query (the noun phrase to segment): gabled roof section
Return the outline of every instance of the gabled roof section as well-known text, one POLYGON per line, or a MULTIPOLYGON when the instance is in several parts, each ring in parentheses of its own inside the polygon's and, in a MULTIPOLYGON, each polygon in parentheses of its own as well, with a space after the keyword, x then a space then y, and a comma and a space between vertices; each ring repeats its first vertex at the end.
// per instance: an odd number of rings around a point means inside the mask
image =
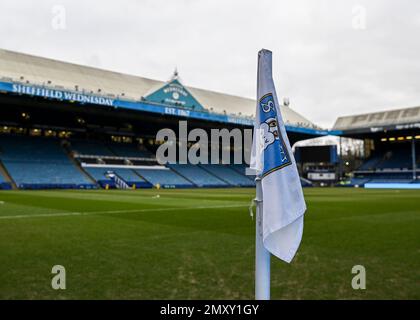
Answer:
POLYGON ((149 101, 158 103, 171 105, 175 106, 199 111, 203 111, 205 109, 203 106, 190 92, 181 82, 178 76, 178 72, 175 70, 174 74, 170 81, 165 84, 144 97, 146 101, 149 101))
POLYGON ((383 126, 403 124, 418 123, 420 122, 420 107, 411 107, 413 108, 398 109, 386 111, 371 113, 361 114, 350 116, 339 117, 336 121, 334 125, 333 130, 349 130, 356 129, 369 128, 379 126, 383 126))
MULTIPOLYGON (((9 82, 26 82, 33 85, 45 85, 53 88, 75 90, 87 93, 99 93, 107 97, 127 99, 140 102, 141 97, 147 97, 160 88, 164 87, 166 83, 162 81, 110 71, 46 58, 7 50, 0 49, 0 81, 9 82)), ((187 86, 183 86, 196 101, 210 113, 218 113, 231 115, 254 116, 257 102, 253 99, 202 89, 187 86)), ((316 128, 317 126, 294 110, 285 106, 282 110, 283 119, 287 125, 306 128, 316 128)))

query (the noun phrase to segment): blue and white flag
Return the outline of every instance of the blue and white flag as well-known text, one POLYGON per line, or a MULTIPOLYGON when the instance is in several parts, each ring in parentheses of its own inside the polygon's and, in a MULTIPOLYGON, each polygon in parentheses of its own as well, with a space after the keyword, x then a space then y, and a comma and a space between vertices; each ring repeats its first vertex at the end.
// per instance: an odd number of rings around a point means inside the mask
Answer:
POLYGON ((251 166, 261 178, 263 197, 262 231, 264 246, 270 253, 287 262, 292 260, 300 244, 303 232, 303 218, 306 208, 300 180, 295 161, 282 118, 272 76, 272 52, 267 50, 260 50, 258 57, 258 81, 256 117, 254 128, 254 136, 251 160, 251 166))

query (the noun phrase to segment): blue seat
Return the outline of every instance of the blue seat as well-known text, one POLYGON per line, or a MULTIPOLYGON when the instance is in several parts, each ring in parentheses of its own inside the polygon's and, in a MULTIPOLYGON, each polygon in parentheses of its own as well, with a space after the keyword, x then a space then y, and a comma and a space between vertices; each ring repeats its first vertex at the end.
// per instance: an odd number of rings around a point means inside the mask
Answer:
POLYGON ((198 166, 189 164, 170 164, 169 167, 195 184, 200 187, 221 187, 230 185, 227 182, 223 181, 212 174, 208 172, 202 168, 198 166))
POLYGON ((139 169, 135 171, 143 177, 152 184, 156 186, 158 184, 162 186, 187 187, 192 187, 193 185, 192 183, 168 168, 169 169, 139 169))
POLYGON ((5 167, 18 187, 24 188, 30 185, 49 185, 57 187, 61 186, 75 187, 92 185, 92 182, 84 175, 79 170, 71 161, 65 153, 64 149, 60 145, 60 140, 53 138, 34 137, 18 136, 0 136, 0 157, 5 167))
POLYGON ((374 170, 381 159, 381 157, 379 156, 373 156, 362 164, 359 168, 359 170, 374 170))
POLYGON ((114 156, 115 156, 115 154, 101 142, 91 141, 72 140, 70 141, 71 145, 71 149, 76 152, 80 154, 87 155, 114 156))
POLYGON ((253 186, 255 183, 245 175, 238 172, 229 165, 215 164, 206 164, 199 167, 201 167, 215 176, 224 181, 234 186, 253 186))
POLYGON ((134 170, 127 168, 118 168, 110 166, 110 167, 99 168, 97 167, 84 167, 84 169, 97 183, 103 187, 107 186, 112 188, 116 187, 115 181, 107 176, 107 172, 111 171, 115 174, 119 176, 123 181, 131 187, 134 186, 137 188, 148 188, 152 187, 152 185, 139 176, 134 170))
POLYGON ((350 182, 351 185, 355 186, 357 185, 362 186, 366 183, 369 182, 370 179, 368 178, 352 178, 350 182))
POLYGON ((402 144, 400 145, 396 145, 391 149, 386 149, 378 150, 359 167, 359 170, 368 170, 373 171, 377 169, 412 169, 411 149, 408 144, 402 144))
POLYGON ((127 157, 148 158, 153 158, 153 154, 144 148, 142 149, 132 144, 112 143, 113 144, 108 144, 109 149, 111 149, 116 156, 127 157))

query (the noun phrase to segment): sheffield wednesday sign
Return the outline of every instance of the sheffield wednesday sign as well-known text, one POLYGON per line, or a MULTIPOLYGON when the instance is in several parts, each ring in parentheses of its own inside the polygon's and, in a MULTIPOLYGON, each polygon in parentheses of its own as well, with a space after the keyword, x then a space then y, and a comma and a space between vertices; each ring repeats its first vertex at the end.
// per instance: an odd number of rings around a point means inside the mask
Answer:
POLYGON ((58 90, 35 86, 31 86, 18 84, 14 83, 12 86, 12 92, 19 94, 25 94, 35 96, 40 96, 40 97, 56 99, 60 100, 75 101, 82 103, 88 103, 101 105, 112 106, 114 105, 114 99, 99 96, 89 95, 74 92, 58 90))
MULTIPOLYGON (((197 102, 189 103, 194 104, 195 108, 191 109, 174 106, 169 106, 162 102, 144 101, 136 101, 125 99, 113 99, 105 97, 86 94, 63 90, 59 90, 40 86, 25 85, 20 83, 4 82, 0 81, 0 92, 7 92, 16 94, 27 95, 73 102, 86 103, 138 111, 169 115, 184 118, 191 118, 206 121, 210 121, 222 123, 228 123, 249 126, 253 126, 254 120, 251 118, 226 114, 213 113, 206 110, 197 102)), ((298 132, 319 136, 325 135, 329 132, 306 128, 290 126, 286 126, 287 130, 293 132, 298 132)), ((180 100, 181 95, 178 90, 167 90, 166 94, 171 93, 173 98, 176 92, 175 100, 180 100)), ((339 134, 337 131, 332 134, 339 134)), ((189 95, 190 99, 193 96, 189 95)))

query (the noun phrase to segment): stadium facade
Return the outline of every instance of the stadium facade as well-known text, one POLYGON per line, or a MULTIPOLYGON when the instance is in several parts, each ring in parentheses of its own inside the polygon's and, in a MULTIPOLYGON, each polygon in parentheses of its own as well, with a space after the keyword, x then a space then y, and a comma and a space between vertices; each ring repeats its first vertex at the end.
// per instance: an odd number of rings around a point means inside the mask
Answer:
MULTIPOLYGON (((200 128, 209 132, 213 129, 252 129, 255 100, 222 93, 190 87, 183 84, 176 71, 169 81, 159 81, 0 49, 0 189, 77 188, 149 188, 155 186, 171 188, 254 186, 253 177, 245 174, 246 164, 179 164, 159 165, 154 154, 160 143, 155 140, 156 134, 161 128, 179 129, 179 121, 187 120, 189 130, 200 128)), ((380 179, 413 184, 416 180, 419 155, 415 148, 415 140, 419 138, 420 108, 390 111, 381 117, 381 113, 339 118, 332 130, 323 130, 285 104, 282 110, 288 136, 291 144, 307 139, 325 136, 329 134, 365 140, 367 160, 355 174, 350 185, 360 185, 380 179), (411 166, 406 161, 409 155, 411 166)), ((337 166, 337 158, 330 157, 335 160, 323 167, 337 166)), ((302 179, 302 184, 309 185, 308 180, 302 179)), ((233 143, 229 152, 235 152, 233 143)))
MULTIPOLYGON (((159 143, 155 141, 156 133, 163 128, 178 129, 180 120, 188 120, 188 129, 201 128, 207 131, 214 129, 252 129, 255 100, 186 86, 181 82, 177 73, 167 82, 153 80, 4 50, 0 50, 0 172, 2 188, 96 188, 100 187, 137 188, 159 186, 170 188, 192 187, 254 186, 253 177, 245 176, 245 163, 237 165, 221 164, 206 164, 198 165, 184 164, 158 165, 154 154, 159 143)), ((327 133, 287 106, 283 106, 283 114, 291 143, 301 140, 321 136, 327 133)))

